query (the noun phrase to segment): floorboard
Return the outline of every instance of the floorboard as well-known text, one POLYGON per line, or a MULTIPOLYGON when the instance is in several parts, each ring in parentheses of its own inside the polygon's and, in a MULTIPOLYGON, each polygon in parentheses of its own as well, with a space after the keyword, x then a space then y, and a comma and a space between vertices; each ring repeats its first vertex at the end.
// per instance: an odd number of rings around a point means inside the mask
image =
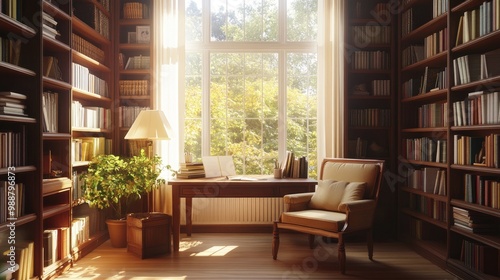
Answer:
POLYGON ((272 235, 257 233, 197 233, 189 238, 181 234, 181 251, 143 260, 130 253, 124 248, 113 248, 108 241, 74 264, 72 268, 59 277, 58 280, 71 279, 128 279, 141 280, 152 279, 306 279, 437 279, 444 280, 457 278, 419 255, 400 242, 390 242, 374 243, 374 258, 371 262, 367 256, 366 245, 362 243, 346 243, 347 262, 345 275, 340 274, 338 268, 336 244, 319 241, 315 249, 309 249, 306 235, 282 232, 278 260, 273 260, 271 254, 272 235))

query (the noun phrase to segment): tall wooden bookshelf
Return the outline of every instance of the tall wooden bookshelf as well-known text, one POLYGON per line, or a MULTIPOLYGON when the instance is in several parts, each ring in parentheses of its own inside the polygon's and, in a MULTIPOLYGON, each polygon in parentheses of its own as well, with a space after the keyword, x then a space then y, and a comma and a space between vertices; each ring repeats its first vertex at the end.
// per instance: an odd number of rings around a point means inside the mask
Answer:
MULTIPOLYGON (((14 186, 14 191, 24 189, 12 197, 19 198, 24 198, 24 203, 13 206, 21 212, 7 212, 8 198, 4 198, 0 203, 3 209, 0 224, 0 246, 2 252, 8 252, 16 256, 16 261, 20 262, 20 253, 27 254, 27 261, 20 266, 27 275, 41 275, 43 270, 42 261, 42 237, 40 233, 43 227, 43 223, 41 219, 42 207, 42 194, 41 190, 42 172, 41 168, 42 148, 41 101, 41 86, 42 78, 40 74, 41 60, 30 58, 31 49, 40 49, 42 37, 38 27, 21 22, 21 17, 31 18, 40 11, 40 7, 36 5, 30 5, 21 10, 13 11, 7 8, 11 1, 4 1, 1 6, 0 19, 0 37, 4 46, 16 45, 19 56, 14 56, 2 52, 0 59, 1 92, 15 92, 23 95, 27 98, 18 101, 27 107, 23 110, 24 115, 18 115, 0 114, 0 130, 2 142, 1 149, 0 181, 3 187, 14 186), (10 251, 9 237, 13 234, 17 245, 15 250, 10 251), (9 143, 4 143, 7 135, 17 135, 18 140, 10 140, 9 143), (12 145, 20 147, 13 150, 12 145), (29 139, 31 145, 25 145, 29 139), (9 155, 15 158, 7 159, 9 155), (26 265, 32 265, 27 270, 26 265), (13 223, 16 228, 11 228, 13 223)), ((6 257, 2 254, 2 263, 6 262, 6 257)), ((16 277, 21 271, 17 266, 16 277)))
POLYGON ((401 183, 398 189, 399 207, 399 236, 436 263, 452 271, 465 279, 500 279, 500 230, 498 226, 500 219, 498 183, 500 176, 498 161, 498 134, 500 130, 498 90, 500 73, 498 66, 484 62, 495 61, 494 55, 499 52, 497 43, 500 38, 500 1, 414 1, 401 1, 402 7, 398 24, 400 28, 398 36, 400 61, 399 66, 399 117, 401 121, 398 127, 399 142, 401 183))
POLYGON ((115 25, 116 30, 114 39, 115 43, 115 53, 119 55, 115 65, 116 72, 114 77, 116 86, 115 93, 117 97, 116 118, 119 128, 116 135, 117 143, 117 149, 120 154, 127 156, 137 154, 137 150, 145 145, 140 141, 128 141, 123 138, 141 110, 153 108, 153 101, 154 83, 153 74, 154 70, 153 33, 153 17, 154 15, 153 0, 121 0, 115 8, 115 14, 120 16, 115 25))
POLYGON ((113 152, 112 148, 115 128, 113 120, 114 107, 113 102, 113 74, 114 60, 112 38, 113 30, 113 21, 112 12, 114 1, 104 0, 73 0, 72 31, 71 35, 72 47, 72 131, 72 178, 73 182, 72 235, 71 244, 73 260, 77 260, 98 246, 108 238, 105 223, 106 213, 90 207, 82 201, 81 196, 80 176, 85 173, 89 162, 96 155, 113 152))
MULTIPOLYGON (((391 54, 395 53, 395 15, 391 13, 388 1, 370 0, 368 1, 345 1, 345 19, 346 24, 345 35, 345 91, 344 98, 346 110, 344 114, 345 132, 344 139, 345 147, 344 156, 354 158, 363 158, 382 159, 386 161, 388 172, 395 167, 395 144, 396 129, 395 80, 396 58, 391 54)), ((396 218, 395 197, 394 185, 385 184, 381 191, 379 208, 376 215, 377 219, 381 221, 391 217, 396 218)), ((381 238, 396 237, 396 228, 386 223, 374 223, 385 225, 375 229, 375 236, 381 238)))
POLYGON ((42 38, 42 84, 41 101, 42 143, 42 205, 43 209, 42 216, 43 226, 42 230, 43 240, 42 244, 43 250, 43 271, 42 278, 47 279, 59 273, 65 268, 71 265, 70 249, 68 243, 70 236, 71 210, 71 166, 69 153, 71 142, 70 108, 71 102, 71 7, 70 3, 56 5, 46 1, 42 1, 42 24, 41 28, 42 38))

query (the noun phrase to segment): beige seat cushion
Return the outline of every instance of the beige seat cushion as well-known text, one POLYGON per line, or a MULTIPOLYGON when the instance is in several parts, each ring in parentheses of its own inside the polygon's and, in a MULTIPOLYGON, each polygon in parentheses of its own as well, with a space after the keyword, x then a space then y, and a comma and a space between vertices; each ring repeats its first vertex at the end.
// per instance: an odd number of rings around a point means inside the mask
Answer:
POLYGON ((299 225, 317 229, 322 229, 328 231, 335 232, 339 232, 344 226, 346 219, 346 214, 338 212, 327 211, 323 210, 312 210, 307 210, 291 212, 286 212, 282 213, 281 220, 282 223, 287 223, 299 225))
POLYGON ((309 206, 312 209, 335 211, 340 211, 345 212, 345 208, 344 203, 357 200, 363 199, 366 187, 366 183, 362 182, 351 182, 328 180, 320 180, 316 190, 310 201, 309 206))

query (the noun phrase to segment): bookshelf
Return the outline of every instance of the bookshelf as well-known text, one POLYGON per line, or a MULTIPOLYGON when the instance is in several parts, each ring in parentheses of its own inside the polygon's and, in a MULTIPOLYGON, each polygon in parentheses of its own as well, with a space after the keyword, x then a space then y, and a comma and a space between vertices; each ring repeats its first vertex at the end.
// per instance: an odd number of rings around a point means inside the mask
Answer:
MULTIPOLYGON (((390 13, 387 1, 368 0, 370 1, 345 1, 345 20, 347 24, 345 31, 345 86, 344 101, 347 107, 344 114, 345 126, 344 143, 346 143, 344 153, 345 157, 381 159, 385 160, 390 171, 395 167, 395 144, 396 130, 395 77, 396 59, 390 54, 395 53, 395 16, 390 13)), ((388 185, 381 189, 381 202, 376 217, 381 220, 391 217, 395 219, 396 207, 392 207, 396 202, 395 194, 388 185)), ((396 227, 385 226, 375 229, 375 236, 379 238, 396 237, 396 227)))
POLYGON ((105 0, 73 0, 72 4, 73 12, 71 19, 71 71, 72 75, 71 84, 72 101, 71 106, 71 175, 73 190, 70 199, 72 206, 72 214, 70 223, 71 233, 69 241, 73 262, 84 256, 98 246, 107 239, 107 233, 105 225, 105 212, 90 207, 81 200, 80 177, 86 171, 88 164, 92 157, 100 154, 112 152, 114 126, 113 125, 113 70, 114 61, 112 41, 113 23, 113 18, 111 14, 113 7, 113 1, 105 0))
POLYGON ((435 1, 402 1, 402 11, 398 23, 400 30, 398 36, 400 60, 398 67, 400 85, 398 139, 400 157, 399 161, 401 180, 398 189, 398 202, 399 210, 398 235, 431 260, 466 279, 500 279, 499 251, 500 247, 499 230, 500 212, 498 208, 498 183, 500 179, 498 168, 498 134, 500 129, 498 115, 498 88, 499 74, 497 65, 485 63, 494 60, 499 51, 496 43, 500 38, 500 1, 435 1))
POLYGON ((115 43, 115 51, 118 55, 118 59, 115 63, 115 94, 120 102, 116 102, 116 117, 119 128, 118 132, 116 136, 117 142, 117 149, 120 154, 129 156, 131 153, 130 144, 143 145, 138 141, 125 141, 124 137, 140 111, 146 109, 153 108, 153 98, 154 86, 153 73, 154 69, 153 36, 153 0, 121 0, 115 8, 115 14, 120 16, 116 22, 115 43))

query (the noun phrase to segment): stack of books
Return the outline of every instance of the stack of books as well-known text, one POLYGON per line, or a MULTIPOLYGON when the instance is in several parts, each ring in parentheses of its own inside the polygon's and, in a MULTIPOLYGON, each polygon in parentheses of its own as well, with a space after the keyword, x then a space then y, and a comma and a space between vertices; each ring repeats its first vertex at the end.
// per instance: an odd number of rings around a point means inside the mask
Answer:
POLYGON ((474 212, 461 208, 453 207, 453 217, 455 226, 470 232, 477 233, 497 233, 497 228, 496 224, 491 219, 491 217, 484 214, 474 212))
POLYGON ((26 106, 24 103, 26 99, 26 95, 14 92, 9 92, 5 91, 0 93, 0 114, 5 115, 11 115, 26 116, 25 112, 26 106))
POLYGON ((189 163, 182 163, 181 162, 179 171, 177 174, 177 178, 182 179, 186 179, 201 178, 205 177, 205 175, 204 166, 202 162, 191 162, 189 163))
POLYGON ((45 12, 42 12, 42 14, 43 34, 53 39, 56 39, 56 36, 60 36, 60 33, 56 30, 57 25, 57 21, 50 15, 45 12))

